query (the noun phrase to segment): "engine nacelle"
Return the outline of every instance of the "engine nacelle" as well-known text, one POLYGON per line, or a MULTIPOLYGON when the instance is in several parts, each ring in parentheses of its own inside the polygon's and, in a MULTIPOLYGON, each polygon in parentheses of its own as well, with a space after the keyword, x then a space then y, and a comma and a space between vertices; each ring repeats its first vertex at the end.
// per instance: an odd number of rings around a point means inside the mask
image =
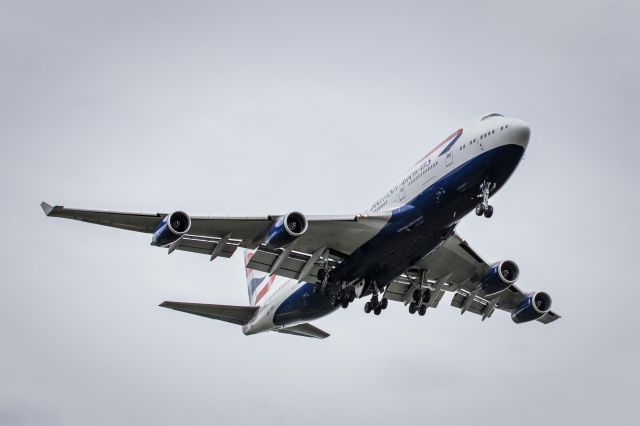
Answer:
POLYGON ((151 244, 155 246, 165 246, 174 242, 183 235, 189 231, 191 224, 191 218, 185 213, 180 211, 176 211, 165 217, 156 230, 153 235, 151 244))
POLYGON ((549 312, 551 305, 551 298, 546 292, 537 292, 529 294, 518 308, 511 314, 512 320, 516 323, 521 323, 536 320, 549 312))
POLYGON ((519 274, 519 269, 516 263, 509 260, 504 261, 493 264, 482 280, 481 288, 483 289, 487 296, 493 295, 502 292, 517 281, 519 274))
POLYGON ((269 229, 265 242, 266 245, 272 248, 282 248, 290 244, 299 237, 304 234, 308 227, 308 222, 306 218, 302 213, 296 212, 292 212, 279 218, 269 229))

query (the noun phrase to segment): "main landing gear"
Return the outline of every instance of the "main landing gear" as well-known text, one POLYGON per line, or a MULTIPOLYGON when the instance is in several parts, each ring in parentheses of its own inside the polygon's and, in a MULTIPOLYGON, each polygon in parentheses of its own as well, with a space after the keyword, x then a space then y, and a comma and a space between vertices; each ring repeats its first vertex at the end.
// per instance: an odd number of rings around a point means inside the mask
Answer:
POLYGON ((423 291, 416 289, 412 295, 412 301, 409 305, 409 313, 414 314, 417 312, 420 316, 424 316, 426 313, 427 307, 431 299, 431 291, 428 289, 423 292, 423 291))
POLYGON ((330 274, 330 270, 327 268, 320 268, 317 273, 318 282, 314 283, 314 293, 320 293, 324 295, 329 295, 329 287, 328 283, 330 274))
POLYGON ((493 214, 493 206, 489 205, 489 197, 490 193, 496 186, 496 184, 485 181, 480 185, 481 192, 478 196, 478 198, 482 198, 482 201, 476 205, 475 211, 477 216, 481 216, 483 215, 487 218, 491 218, 493 214))
POLYGON ((323 265, 319 268, 316 274, 318 281, 314 286, 314 293, 320 293, 324 295, 329 295, 330 291, 330 287, 329 283, 331 280, 332 270, 329 265, 329 258, 327 257, 324 261, 323 265))
POLYGON ((340 305, 344 308, 347 308, 350 303, 354 301, 356 296, 355 292, 355 288, 352 286, 348 286, 343 289, 341 287, 336 293, 331 296, 331 302, 332 306, 336 307, 340 305))
MULTIPOLYGON (((355 300, 356 294, 356 290, 351 284, 343 288, 341 286, 336 293, 332 294, 330 299, 331 305, 335 307, 340 306, 347 308, 349 304, 355 300)), ((318 282, 315 282, 313 292, 316 294, 320 293, 323 295, 328 296, 331 292, 331 287, 330 282, 331 280, 332 270, 328 268, 328 264, 326 264, 318 270, 317 273, 318 282)))
POLYGON ((378 294, 374 293, 370 301, 366 302, 364 308, 365 313, 369 313, 373 311, 375 315, 380 315, 381 311, 387 308, 388 304, 388 299, 383 297, 381 300, 378 300, 378 294))

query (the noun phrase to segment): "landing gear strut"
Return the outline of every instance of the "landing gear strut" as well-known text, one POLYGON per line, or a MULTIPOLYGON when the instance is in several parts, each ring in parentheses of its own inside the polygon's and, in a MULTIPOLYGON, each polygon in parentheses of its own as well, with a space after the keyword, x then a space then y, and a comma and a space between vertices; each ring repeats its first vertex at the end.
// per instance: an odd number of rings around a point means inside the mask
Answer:
POLYGON ((482 201, 476 205, 475 211, 477 216, 481 216, 483 215, 487 218, 492 217, 493 213, 493 206, 489 205, 489 196, 491 191, 496 187, 495 183, 491 183, 485 180, 480 186, 481 192, 478 196, 478 198, 482 198, 482 201))
POLYGON ((431 291, 428 289, 423 292, 423 291, 416 289, 412 295, 412 301, 409 305, 408 309, 410 314, 414 314, 417 312, 420 316, 424 316, 426 313, 427 307, 431 299, 431 291))
POLYGON ((331 302, 332 306, 336 307, 340 305, 344 308, 347 308, 350 303, 354 301, 356 296, 355 293, 355 288, 352 286, 348 286, 343 289, 341 287, 336 293, 331 296, 331 302))
POLYGON ((380 315, 381 312, 387 308, 388 304, 388 299, 383 297, 381 300, 378 300, 377 288, 374 288, 374 293, 370 301, 366 302, 364 308, 365 313, 369 313, 373 311, 375 315, 380 315))
POLYGON ((320 293, 324 295, 329 295, 329 286, 325 279, 315 283, 314 286, 313 291, 315 294, 320 293))
POLYGON ((329 295, 330 291, 329 281, 331 280, 331 275, 332 270, 330 269, 328 256, 324 259, 324 263, 318 270, 316 275, 319 281, 314 285, 314 293, 320 293, 324 295, 329 295))

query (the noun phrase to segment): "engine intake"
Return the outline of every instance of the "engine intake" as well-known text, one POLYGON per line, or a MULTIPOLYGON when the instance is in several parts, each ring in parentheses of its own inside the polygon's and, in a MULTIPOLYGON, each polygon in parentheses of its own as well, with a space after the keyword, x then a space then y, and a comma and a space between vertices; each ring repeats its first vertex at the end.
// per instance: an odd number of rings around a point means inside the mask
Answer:
POLYGON ((156 230, 153 235, 151 244, 155 246, 165 246, 174 242, 183 235, 189 231, 191 224, 191 218, 184 212, 180 211, 176 211, 165 217, 156 230))
POLYGON ((308 227, 308 222, 305 216, 299 212, 292 212, 279 218, 269 229, 265 242, 266 245, 272 248, 282 248, 290 244, 299 237, 305 233, 308 227))
POLYGON ((537 292, 528 295, 518 309, 511 314, 512 320, 516 323, 521 323, 536 320, 546 314, 551 309, 551 298, 546 292, 537 292))
POLYGON ((519 269, 516 263, 510 260, 506 260, 492 265, 483 278, 482 281, 481 287, 485 292, 487 296, 493 295, 502 292, 517 281, 519 274, 519 269))

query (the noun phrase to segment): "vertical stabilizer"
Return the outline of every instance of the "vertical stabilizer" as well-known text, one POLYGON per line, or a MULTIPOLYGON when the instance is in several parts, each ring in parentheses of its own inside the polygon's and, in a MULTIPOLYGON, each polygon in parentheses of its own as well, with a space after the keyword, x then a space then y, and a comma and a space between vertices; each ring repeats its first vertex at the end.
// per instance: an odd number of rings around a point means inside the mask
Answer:
POLYGON ((247 267, 256 250, 252 250, 244 249, 244 255, 245 269, 247 281, 247 286, 250 305, 259 305, 264 296, 269 290, 275 279, 275 275, 270 275, 267 273, 251 269, 247 267))

